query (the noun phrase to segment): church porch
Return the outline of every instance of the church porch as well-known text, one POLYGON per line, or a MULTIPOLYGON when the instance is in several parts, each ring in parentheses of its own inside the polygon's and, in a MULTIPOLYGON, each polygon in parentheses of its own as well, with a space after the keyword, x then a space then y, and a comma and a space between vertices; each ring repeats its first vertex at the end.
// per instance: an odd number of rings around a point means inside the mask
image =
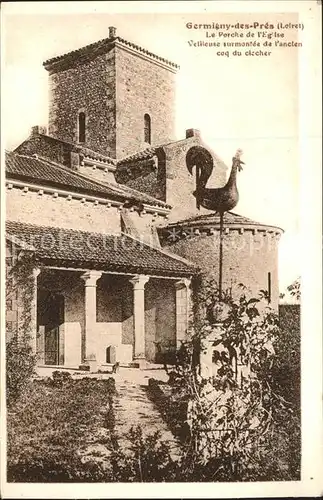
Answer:
MULTIPOLYGON (((163 361, 165 354, 174 352, 186 335, 190 310, 190 280, 198 271, 197 267, 184 259, 175 256, 125 234, 106 234, 54 227, 46 227, 16 222, 7 222, 7 238, 15 242, 18 261, 23 261, 27 251, 32 268, 29 272, 27 302, 23 306, 28 310, 29 324, 33 349, 38 356, 39 364, 47 366, 77 367, 84 365, 93 372, 106 363, 136 364, 139 368, 148 362, 155 363, 163 361)), ((18 295, 25 296, 26 285, 20 284, 18 295)), ((15 274, 19 281, 20 266, 15 265, 15 274)))
POLYGON ((94 372, 117 362, 125 366, 135 366, 143 368, 152 363, 161 363, 176 351, 184 337, 188 326, 190 289, 188 279, 158 277, 141 274, 129 275, 109 272, 60 269, 51 267, 43 267, 37 277, 37 314, 36 347, 39 366, 51 366, 75 369, 83 368, 94 372))

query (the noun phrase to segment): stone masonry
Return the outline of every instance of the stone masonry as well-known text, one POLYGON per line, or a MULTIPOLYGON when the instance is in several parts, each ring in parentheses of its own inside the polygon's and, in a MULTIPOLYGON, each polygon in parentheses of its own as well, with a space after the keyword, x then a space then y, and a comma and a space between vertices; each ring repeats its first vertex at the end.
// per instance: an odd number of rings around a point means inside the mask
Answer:
POLYGON ((114 158, 124 157, 148 146, 144 141, 144 115, 149 114, 151 121, 151 144, 167 143, 174 139, 174 109, 175 87, 174 74, 177 66, 147 52, 114 36, 116 31, 109 30, 114 37, 97 44, 83 48, 81 54, 73 53, 58 57, 44 63, 45 68, 49 71, 50 101, 49 112, 49 135, 73 143, 78 143, 78 118, 80 113, 85 113, 85 146, 93 150, 114 158))

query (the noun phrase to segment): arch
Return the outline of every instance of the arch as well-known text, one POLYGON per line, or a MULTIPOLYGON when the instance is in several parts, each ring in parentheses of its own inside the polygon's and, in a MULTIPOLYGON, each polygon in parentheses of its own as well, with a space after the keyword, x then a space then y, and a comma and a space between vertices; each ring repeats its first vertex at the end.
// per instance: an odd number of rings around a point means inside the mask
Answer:
POLYGON ((78 118, 78 142, 83 143, 85 143, 86 135, 86 118, 85 111, 84 113, 83 111, 79 113, 78 118))
POLYGON ((144 142, 151 144, 151 119, 150 115, 146 113, 144 116, 144 142))

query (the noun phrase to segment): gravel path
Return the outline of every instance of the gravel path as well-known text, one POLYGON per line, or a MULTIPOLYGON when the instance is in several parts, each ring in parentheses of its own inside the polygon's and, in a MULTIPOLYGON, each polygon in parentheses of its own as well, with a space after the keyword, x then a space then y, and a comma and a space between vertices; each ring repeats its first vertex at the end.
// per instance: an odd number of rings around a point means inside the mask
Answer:
MULTIPOLYGON (((132 381, 122 379, 118 381, 118 375, 116 381, 117 396, 115 400, 115 407, 116 424, 115 429, 120 438, 122 445, 126 447, 130 446, 129 438, 129 434, 131 427, 141 426, 144 436, 159 431, 161 440, 167 442, 171 451, 171 455, 175 458, 179 449, 179 443, 170 430, 162 418, 158 410, 152 401, 151 401, 147 392, 148 387, 145 379, 142 385, 132 381)), ((158 378, 155 374, 154 378, 158 378)))
MULTIPOLYGON (((179 456, 180 446, 179 441, 174 436, 170 430, 153 402, 150 400, 148 392, 148 381, 150 377, 164 381, 168 378, 164 370, 142 370, 127 368, 121 368, 117 374, 92 375, 98 378, 107 378, 112 376, 115 380, 117 393, 114 397, 115 431, 118 437, 119 443, 125 450, 131 446, 129 438, 131 427, 141 426, 143 432, 143 436, 147 436, 159 431, 161 441, 167 442, 172 458, 175 459, 179 456)), ((93 436, 93 444, 87 445, 82 452, 85 459, 95 458, 103 463, 109 457, 109 452, 106 446, 97 442, 102 439, 106 439, 109 434, 109 430, 105 428, 100 428, 95 436, 93 436)))

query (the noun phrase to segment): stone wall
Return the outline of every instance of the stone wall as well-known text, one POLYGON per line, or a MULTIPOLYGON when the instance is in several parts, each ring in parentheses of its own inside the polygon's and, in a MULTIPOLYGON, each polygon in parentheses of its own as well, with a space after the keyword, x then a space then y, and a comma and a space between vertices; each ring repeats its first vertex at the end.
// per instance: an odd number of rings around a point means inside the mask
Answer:
POLYGON ((78 273, 72 273, 73 277, 69 277, 69 287, 71 287, 64 292, 64 302, 65 306, 64 315, 64 324, 63 328, 64 334, 64 345, 65 347, 64 364, 68 366, 78 366, 83 360, 85 356, 85 341, 84 318, 84 283, 81 279, 78 273))
MULTIPOLYGON (((253 295, 258 295, 259 289, 268 290, 268 273, 270 273, 271 283, 271 297, 273 307, 278 308, 279 291, 278 286, 278 238, 273 232, 231 229, 229 233, 224 235, 223 252, 223 291, 231 287, 237 292, 236 288, 239 283, 244 284, 253 295)), ((165 247, 170 251, 197 263, 203 272, 218 280, 219 276, 219 231, 215 231, 215 235, 203 234, 180 240, 165 247)))
POLYGON ((170 280, 160 279, 160 280, 151 278, 145 288, 146 293, 145 298, 146 355, 147 360, 151 362, 160 361, 158 358, 158 352, 159 348, 164 352, 175 350, 176 346, 176 326, 175 291, 175 282, 170 280))
POLYGON ((121 162, 116 169, 115 176, 117 182, 128 186, 139 191, 147 194, 155 198, 165 201, 166 199, 166 162, 164 148, 157 148, 155 154, 149 157, 138 160, 129 161, 124 164, 121 162))
POLYGON ((34 134, 16 148, 15 152, 26 155, 30 156, 36 154, 42 157, 47 158, 55 162, 68 166, 70 166, 71 161, 71 152, 73 148, 72 146, 65 143, 56 141, 49 137, 44 135, 34 134))
POLYGON ((105 183, 114 184, 116 184, 115 176, 113 171, 105 171, 104 169, 96 168, 89 166, 84 166, 82 165, 78 167, 78 172, 81 174, 91 178, 94 180, 105 183))
POLYGON ((209 151, 213 157, 214 161, 214 167, 210 181, 213 187, 225 186, 228 169, 225 165, 210 148, 203 143, 198 131, 194 131, 195 135, 190 136, 182 140, 172 142, 157 149, 153 158, 130 161, 126 164, 122 163, 118 166, 115 174, 117 182, 121 183, 162 200, 173 207, 169 215, 169 221, 175 221, 199 214, 210 213, 202 207, 199 211, 196 207, 196 200, 192 193, 196 190, 195 181, 195 170, 192 176, 186 167, 186 155, 190 148, 197 145, 200 145, 209 151))
POLYGON ((116 157, 121 158, 132 154, 150 146, 144 140, 144 115, 149 113, 151 120, 151 145, 158 145, 174 140, 175 114, 175 76, 173 72, 156 63, 129 52, 120 46, 116 50, 116 75, 117 81, 116 120, 117 134, 116 157))
MULTIPOLYGON (((163 352, 168 349, 175 348, 176 344, 176 335, 175 284, 173 280, 159 279, 151 278, 145 286, 145 313, 146 359, 151 362, 155 362, 158 357, 156 355, 158 351, 157 346, 158 342, 163 352)), ((123 299, 122 306, 123 312, 122 335, 122 343, 127 344, 134 342, 133 329, 133 290, 130 283, 125 283, 122 294, 123 299)))
POLYGON ((115 54, 114 49, 105 54, 101 54, 89 61, 64 70, 50 73, 49 80, 50 103, 49 108, 49 134, 59 139, 76 143, 78 142, 78 116, 80 112, 84 112, 86 116, 86 137, 84 146, 106 155, 115 158, 116 150, 116 91, 115 54))
POLYGON ((192 193, 196 189, 195 184, 195 170, 191 176, 186 165, 186 155, 189 149, 196 145, 200 145, 207 149, 212 155, 214 159, 214 169, 212 173, 212 186, 223 186, 226 181, 226 166, 217 157, 202 141, 198 133, 197 134, 184 140, 175 142, 164 146, 166 161, 166 197, 165 201, 173 207, 169 217, 169 221, 175 221, 197 214, 210 213, 201 207, 200 212, 196 207, 196 200, 192 193))
POLYGON ((84 111, 86 118, 86 137, 84 146, 113 158, 119 158, 129 155, 147 147, 144 138, 144 115, 149 113, 151 120, 151 144, 166 143, 174 139, 174 113, 175 85, 173 72, 153 61, 144 58, 119 46, 104 54, 100 54, 67 68, 54 71, 50 70, 49 81, 50 102, 49 111, 49 134, 56 138, 76 143, 78 142, 78 114, 84 111))
POLYGON ((29 191, 25 194, 21 188, 13 188, 7 192, 6 203, 6 214, 7 220, 70 229, 88 231, 96 231, 106 233, 120 233, 120 214, 116 207, 107 208, 107 205, 94 205, 94 202, 87 202, 83 203, 78 199, 74 199, 68 200, 67 197, 59 196, 56 198, 51 194, 44 194, 40 195, 35 191, 29 191))

